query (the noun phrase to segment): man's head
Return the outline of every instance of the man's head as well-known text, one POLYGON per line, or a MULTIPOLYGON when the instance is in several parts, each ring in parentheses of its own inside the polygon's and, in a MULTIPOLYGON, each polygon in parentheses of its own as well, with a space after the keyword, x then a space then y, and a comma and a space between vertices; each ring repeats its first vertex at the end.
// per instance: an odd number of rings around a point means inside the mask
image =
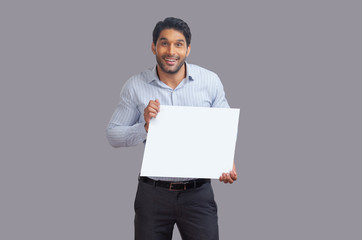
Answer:
POLYGON ((174 74, 178 72, 183 66, 186 58, 190 52, 191 32, 187 24, 183 20, 175 18, 169 17, 164 20, 157 23, 154 29, 153 34, 152 50, 156 57, 157 62, 160 69, 164 72, 170 74, 174 74))
POLYGON ((183 34, 187 44, 186 48, 190 45, 191 41, 191 32, 189 27, 187 23, 180 19, 172 17, 168 17, 163 20, 164 21, 159 21, 156 25, 153 31, 153 42, 155 46, 162 30, 167 29, 173 29, 178 31, 182 33, 183 34))

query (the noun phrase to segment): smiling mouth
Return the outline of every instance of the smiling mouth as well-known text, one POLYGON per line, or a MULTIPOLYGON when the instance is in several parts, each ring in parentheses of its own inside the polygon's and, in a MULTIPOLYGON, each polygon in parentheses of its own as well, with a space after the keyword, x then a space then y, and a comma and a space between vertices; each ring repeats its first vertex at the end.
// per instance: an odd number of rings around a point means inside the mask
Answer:
POLYGON ((165 57, 164 59, 168 65, 174 65, 174 64, 178 59, 179 58, 175 58, 165 57))

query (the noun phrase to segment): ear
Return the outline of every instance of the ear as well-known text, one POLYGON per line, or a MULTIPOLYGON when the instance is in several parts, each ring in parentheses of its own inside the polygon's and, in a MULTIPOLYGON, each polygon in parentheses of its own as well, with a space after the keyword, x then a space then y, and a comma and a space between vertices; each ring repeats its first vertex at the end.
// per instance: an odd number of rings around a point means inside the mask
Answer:
POLYGON ((151 46, 153 54, 156 55, 156 47, 154 43, 152 41, 152 48, 151 46))
POLYGON ((191 45, 190 43, 187 49, 186 56, 187 58, 190 53, 191 49, 191 45))

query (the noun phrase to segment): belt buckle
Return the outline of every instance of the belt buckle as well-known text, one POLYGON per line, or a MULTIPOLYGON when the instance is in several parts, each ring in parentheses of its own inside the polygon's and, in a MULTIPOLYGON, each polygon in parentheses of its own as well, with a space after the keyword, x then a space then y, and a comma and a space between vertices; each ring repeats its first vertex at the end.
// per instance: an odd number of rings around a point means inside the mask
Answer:
POLYGON ((170 183, 169 190, 170 191, 185 191, 186 189, 186 184, 188 183, 181 183, 173 182, 175 183, 170 183), (183 184, 184 188, 183 186, 183 189, 173 189, 172 186, 175 185, 181 185, 179 184, 183 184))

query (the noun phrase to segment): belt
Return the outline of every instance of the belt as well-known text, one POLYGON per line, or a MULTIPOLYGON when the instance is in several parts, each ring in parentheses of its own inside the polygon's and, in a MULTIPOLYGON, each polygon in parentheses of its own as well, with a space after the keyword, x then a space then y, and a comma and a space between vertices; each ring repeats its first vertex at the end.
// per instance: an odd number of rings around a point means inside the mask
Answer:
POLYGON ((156 186, 169 189, 171 191, 183 191, 185 190, 197 188, 201 186, 206 183, 210 183, 210 179, 198 179, 186 181, 174 182, 156 180, 146 177, 139 177, 139 181, 155 186, 156 186))

